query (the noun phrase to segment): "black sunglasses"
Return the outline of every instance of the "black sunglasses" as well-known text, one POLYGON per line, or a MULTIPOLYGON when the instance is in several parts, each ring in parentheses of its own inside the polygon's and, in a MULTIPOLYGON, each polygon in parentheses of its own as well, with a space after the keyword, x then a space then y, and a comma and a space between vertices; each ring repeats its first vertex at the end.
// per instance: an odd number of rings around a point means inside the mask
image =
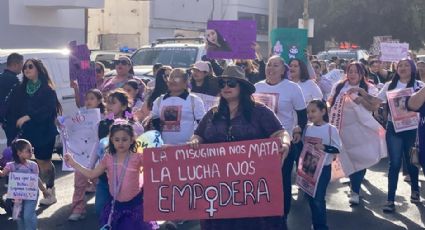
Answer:
POLYGON ((103 69, 99 68, 94 69, 96 70, 96 74, 97 72, 98 74, 102 72, 102 70, 103 69))
POLYGON ((33 69, 34 67, 34 65, 32 64, 28 64, 23 66, 23 70, 26 70, 28 68, 29 69, 33 69))
POLYGON ((225 88, 226 84, 229 88, 233 88, 237 87, 238 83, 239 82, 235 79, 230 79, 226 81, 226 80, 221 79, 218 81, 218 85, 220 89, 221 89, 225 88))
POLYGON ((236 65, 242 68, 242 69, 246 69, 247 65, 246 63, 239 63, 236 65))
POLYGON ((129 65, 129 62, 126 60, 114 60, 114 64, 117 65, 121 64, 122 65, 129 65))

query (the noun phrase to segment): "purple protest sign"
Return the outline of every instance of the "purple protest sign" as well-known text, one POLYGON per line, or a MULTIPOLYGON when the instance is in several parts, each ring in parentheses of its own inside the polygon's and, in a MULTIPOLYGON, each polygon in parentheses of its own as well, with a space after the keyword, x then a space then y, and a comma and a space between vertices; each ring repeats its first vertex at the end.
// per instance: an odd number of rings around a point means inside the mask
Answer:
POLYGON ((96 83, 95 68, 93 65, 90 65, 90 51, 86 44, 78 45, 75 41, 69 42, 69 48, 71 52, 69 59, 69 64, 70 80, 73 81, 77 80, 79 89, 79 93, 78 97, 79 97, 80 106, 84 101, 85 95, 87 91, 96 87, 96 83))
POLYGON ((205 34, 207 46, 207 57, 210 58, 239 59, 255 59, 255 54, 254 45, 256 41, 256 22, 252 20, 224 20, 220 21, 208 21, 207 29, 205 34))

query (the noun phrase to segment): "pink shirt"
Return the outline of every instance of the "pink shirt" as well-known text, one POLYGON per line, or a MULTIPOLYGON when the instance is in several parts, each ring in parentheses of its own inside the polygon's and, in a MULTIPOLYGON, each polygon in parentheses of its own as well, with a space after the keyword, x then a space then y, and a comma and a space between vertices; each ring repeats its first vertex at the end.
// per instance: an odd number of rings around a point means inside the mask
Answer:
MULTIPOLYGON (((123 182, 122 181, 121 189, 117 197, 117 201, 124 202, 129 201, 133 198, 140 193, 139 178, 141 176, 140 171, 141 166, 142 168, 142 154, 138 153, 131 153, 129 161, 126 170, 123 182)), ((112 155, 108 153, 104 157, 101 161, 101 164, 106 167, 107 174, 110 193, 113 194, 114 187, 113 184, 113 159, 112 155)), ((124 162, 122 163, 118 163, 117 168, 117 174, 118 180, 120 177, 124 162)))

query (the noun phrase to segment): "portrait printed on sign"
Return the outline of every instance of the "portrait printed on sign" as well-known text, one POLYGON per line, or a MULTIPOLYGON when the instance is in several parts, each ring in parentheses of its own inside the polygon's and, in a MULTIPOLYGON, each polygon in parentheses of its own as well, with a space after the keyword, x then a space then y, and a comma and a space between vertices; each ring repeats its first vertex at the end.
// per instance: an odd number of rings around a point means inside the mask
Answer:
POLYGON ((163 122, 162 127, 162 131, 169 132, 179 132, 180 130, 182 111, 182 106, 165 106, 162 108, 161 115, 161 119, 163 122))
POLYGON ((320 157, 316 155, 314 155, 309 151, 307 151, 304 157, 302 165, 302 170, 305 174, 309 176, 313 179, 315 173, 317 169, 318 163, 320 159, 320 157))
POLYGON ((223 36, 218 29, 208 29, 207 28, 206 33, 207 51, 221 51, 228 52, 232 51, 231 47, 223 36))
POLYGON ((208 21, 206 30, 205 31, 205 41, 207 52, 207 58, 236 59, 254 59, 255 55, 256 29, 256 22, 253 20, 219 20, 215 21, 208 21))
POLYGON ((417 128, 419 120, 419 115, 415 112, 409 111, 406 107, 407 98, 413 94, 413 88, 406 88, 404 89, 394 90, 387 93, 388 103, 391 113, 392 120, 394 124, 395 131, 397 132, 415 129, 417 128))
POLYGON ((319 151, 314 148, 314 143, 321 143, 321 139, 319 138, 305 137, 305 142, 304 147, 301 153, 297 173, 296 183, 301 189, 314 198, 317 186, 325 160, 326 155, 323 151, 319 151))

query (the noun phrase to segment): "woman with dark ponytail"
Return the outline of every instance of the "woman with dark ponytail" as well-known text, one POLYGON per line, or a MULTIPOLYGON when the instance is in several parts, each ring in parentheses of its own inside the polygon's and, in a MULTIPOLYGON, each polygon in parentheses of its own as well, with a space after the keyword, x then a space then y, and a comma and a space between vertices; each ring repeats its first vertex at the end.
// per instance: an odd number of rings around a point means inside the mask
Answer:
MULTIPOLYGON (((407 165, 408 163, 408 170, 411 180, 411 195, 410 199, 412 203, 416 203, 420 202, 418 178, 419 170, 414 165, 410 164, 410 157, 409 153, 415 142, 416 138, 417 128, 404 131, 396 132, 392 121, 391 112, 388 116, 386 139, 390 164, 388 176, 388 194, 387 203, 383 209, 384 212, 390 213, 395 211, 395 204, 394 204, 400 168, 402 163, 403 156, 407 165)), ((384 103, 388 103, 387 92, 394 90, 408 88, 412 88, 416 90, 422 87, 423 83, 415 79, 416 69, 415 63, 409 59, 403 59, 397 63, 396 73, 391 82, 386 83, 380 92, 379 97, 384 103)))
MULTIPOLYGON (((331 94, 329 102, 333 111, 339 108, 333 108, 337 101, 343 100, 344 105, 339 112, 343 118, 339 126, 340 136, 346 152, 342 153, 347 155, 353 165, 352 169, 348 170, 353 174, 348 174, 351 182, 351 195, 349 201, 350 205, 358 205, 360 202, 360 192, 361 184, 366 173, 366 169, 377 163, 376 159, 380 159, 380 155, 375 155, 381 152, 386 153, 386 151, 380 151, 378 144, 383 141, 383 137, 379 137, 378 132, 382 128, 374 119, 371 112, 379 108, 380 100, 376 97, 372 95, 377 95, 378 91, 372 84, 367 83, 366 78, 366 70, 363 64, 356 62, 352 62, 347 67, 346 78, 335 86, 331 94), (358 117, 361 117, 370 122, 366 122, 358 117), (360 135, 353 138, 353 133, 360 135)), ((344 171, 347 173, 347 169, 344 171)))

